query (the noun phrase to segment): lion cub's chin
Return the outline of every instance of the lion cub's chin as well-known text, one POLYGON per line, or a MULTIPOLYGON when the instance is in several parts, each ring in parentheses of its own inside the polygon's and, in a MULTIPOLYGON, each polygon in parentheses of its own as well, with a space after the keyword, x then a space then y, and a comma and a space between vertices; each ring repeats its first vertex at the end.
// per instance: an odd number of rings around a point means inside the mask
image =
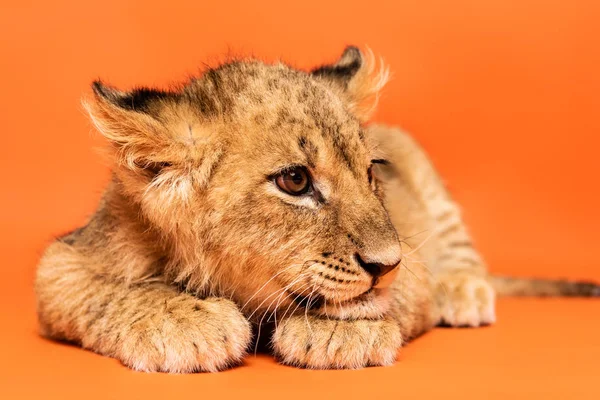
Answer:
POLYGON ((320 308, 313 310, 313 312, 330 318, 335 318, 344 320, 351 319, 377 319, 382 318, 389 309, 390 305, 390 301, 388 293, 388 289, 382 288, 374 288, 352 299, 339 302, 334 300, 326 300, 320 308))

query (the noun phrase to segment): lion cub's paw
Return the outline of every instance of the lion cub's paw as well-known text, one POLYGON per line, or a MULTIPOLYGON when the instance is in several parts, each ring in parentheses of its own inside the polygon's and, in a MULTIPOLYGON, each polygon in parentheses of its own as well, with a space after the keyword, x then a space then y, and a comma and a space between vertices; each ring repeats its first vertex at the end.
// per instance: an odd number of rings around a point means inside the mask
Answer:
POLYGON ((316 369, 356 369, 368 366, 384 366, 393 364, 396 359, 402 340, 398 325, 392 319, 376 320, 359 320, 351 321, 322 319, 317 317, 294 316, 279 323, 274 333, 273 344, 276 356, 282 363, 295 366, 316 369))
POLYGON ((490 324, 495 322, 495 294, 494 290, 488 281, 483 277, 468 273, 456 273, 443 275, 438 278, 437 301, 440 308, 441 318, 440 323, 452 326, 468 326, 475 327, 490 324))
POLYGON ((203 371, 217 371, 239 363, 245 354, 251 338, 251 330, 250 325, 240 312, 234 303, 226 299, 214 298, 199 300, 189 296, 180 296, 170 300, 153 312, 149 312, 141 319, 132 321, 132 325, 121 333, 114 355, 126 365, 136 370, 151 372, 158 371, 176 373, 203 371))

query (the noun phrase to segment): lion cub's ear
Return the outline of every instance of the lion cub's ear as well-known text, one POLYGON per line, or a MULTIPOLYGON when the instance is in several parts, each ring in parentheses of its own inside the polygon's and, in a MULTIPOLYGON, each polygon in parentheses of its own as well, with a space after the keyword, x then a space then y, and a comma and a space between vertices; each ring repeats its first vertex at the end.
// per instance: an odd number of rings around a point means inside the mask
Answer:
POLYGON ((349 46, 344 51, 341 57, 336 63, 329 65, 325 65, 314 69, 311 73, 315 76, 330 82, 343 91, 347 98, 349 107, 354 114, 363 122, 368 121, 376 107, 380 91, 387 82, 389 78, 389 70, 380 60, 378 68, 373 52, 368 50, 365 57, 357 47, 349 46))
POLYGON ((164 108, 175 101, 173 94, 151 89, 136 89, 130 92, 125 92, 106 86, 101 81, 95 81, 92 85, 94 95, 93 99, 86 99, 82 102, 98 131, 110 141, 115 152, 116 161, 133 169, 143 168, 147 164, 157 164, 171 161, 165 152, 172 144, 172 140, 169 136, 168 128, 158 120, 164 108))
POLYGON ((92 99, 86 99, 83 103, 97 129, 109 140, 114 150, 115 159, 117 163, 133 170, 143 170, 156 175, 164 166, 181 165, 199 175, 195 181, 206 182, 215 161, 219 154, 219 149, 215 148, 215 138, 209 134, 200 114, 191 106, 189 101, 183 101, 180 93, 141 88, 126 92, 107 86, 96 80, 92 85, 94 95, 92 99))

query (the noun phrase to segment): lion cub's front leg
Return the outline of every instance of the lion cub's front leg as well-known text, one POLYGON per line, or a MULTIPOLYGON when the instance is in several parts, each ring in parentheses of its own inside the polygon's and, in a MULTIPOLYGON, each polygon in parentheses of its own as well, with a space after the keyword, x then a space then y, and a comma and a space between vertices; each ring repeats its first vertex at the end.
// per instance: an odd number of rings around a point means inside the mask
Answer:
POLYGON ((190 294, 180 292, 175 288, 162 282, 150 281, 127 285, 123 282, 95 273, 78 252, 65 244, 57 242, 50 246, 40 264, 36 280, 38 312, 42 334, 48 337, 75 342, 98 353, 116 358, 126 365, 136 370, 172 372, 217 371, 240 362, 246 352, 251 336, 250 325, 234 303, 226 299, 216 297, 200 299, 190 294))
POLYGON ((182 294, 169 298, 165 298, 162 305, 157 299, 147 308, 141 304, 136 314, 141 316, 135 320, 124 321, 114 347, 113 355, 131 368, 143 371, 157 371, 181 373, 203 371, 214 372, 234 365, 240 362, 246 351, 250 338, 250 330, 247 322, 239 312, 236 305, 227 299, 213 298, 199 300, 189 295, 182 294))
POLYGON ((379 320, 331 320, 315 316, 297 315, 280 322, 274 331, 273 344, 276 355, 282 363, 294 366, 317 369, 355 369, 370 366, 380 366, 391 365, 396 359, 398 351, 402 343, 399 325, 390 318, 379 320))

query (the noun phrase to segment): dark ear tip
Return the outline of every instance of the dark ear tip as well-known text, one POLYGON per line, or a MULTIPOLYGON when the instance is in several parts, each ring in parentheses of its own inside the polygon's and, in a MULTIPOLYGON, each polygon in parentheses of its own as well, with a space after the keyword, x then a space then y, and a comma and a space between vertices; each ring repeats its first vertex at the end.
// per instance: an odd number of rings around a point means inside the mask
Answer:
POLYGON ((360 50, 357 46, 350 45, 345 48, 340 59, 336 65, 343 65, 356 64, 360 66, 362 63, 363 56, 360 50))
POLYGON ((348 45, 344 50, 342 56, 343 57, 347 56, 351 56, 353 58, 359 58, 361 57, 361 53, 360 49, 356 46, 352 45, 348 45))
POLYGON ((359 71, 363 63, 362 52, 355 46, 347 46, 342 54, 341 58, 334 64, 330 65, 325 65, 312 70, 311 73, 316 76, 325 77, 336 80, 346 85, 349 80, 359 71))
POLYGON ((94 92, 94 93, 102 95, 103 93, 104 86, 101 80, 96 80, 92 82, 91 86, 94 92))
POLYGON ((101 80, 96 80, 92 82, 92 87, 93 91, 96 96, 104 99, 113 101, 114 99, 118 97, 119 92, 115 89, 105 85, 101 80))

